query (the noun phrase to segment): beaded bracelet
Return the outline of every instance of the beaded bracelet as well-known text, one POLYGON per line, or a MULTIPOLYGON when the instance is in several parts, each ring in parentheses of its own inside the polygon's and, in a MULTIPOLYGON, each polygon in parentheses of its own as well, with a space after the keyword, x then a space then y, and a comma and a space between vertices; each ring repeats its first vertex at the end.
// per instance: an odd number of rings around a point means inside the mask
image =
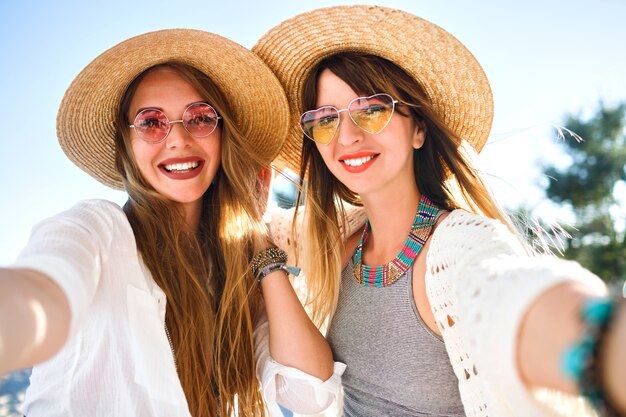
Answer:
POLYGON ((254 256, 251 262, 251 268, 254 276, 258 283, 266 276, 275 271, 282 269, 288 274, 298 275, 300 271, 300 268, 285 265, 288 257, 286 252, 276 247, 272 247, 261 251, 254 256))
POLYGON ((610 417, 624 417, 612 404, 606 394, 603 384, 603 374, 600 366, 602 349, 613 317, 619 302, 623 302, 623 297, 599 298, 590 300, 585 303, 581 311, 581 319, 584 325, 584 332, 578 341, 564 350, 561 365, 563 372, 575 382, 581 395, 587 398, 597 412, 599 416, 610 417))

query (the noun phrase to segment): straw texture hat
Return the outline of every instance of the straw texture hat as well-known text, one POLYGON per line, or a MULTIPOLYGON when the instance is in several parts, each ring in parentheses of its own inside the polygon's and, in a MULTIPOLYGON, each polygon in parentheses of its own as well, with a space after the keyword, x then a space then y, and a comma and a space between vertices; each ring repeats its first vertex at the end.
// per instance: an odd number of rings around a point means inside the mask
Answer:
POLYGON ((291 110, 289 135, 279 157, 280 161, 292 168, 298 167, 301 150, 302 134, 298 126, 298 119, 302 112, 309 109, 302 109, 302 96, 303 84, 317 64, 326 57, 344 52, 362 52, 382 57, 396 64, 411 76, 424 88, 436 111, 450 128, 480 152, 485 143, 491 127, 493 116, 493 98, 487 77, 475 57, 455 37, 436 25, 406 12, 394 9, 374 6, 336 6, 306 12, 283 22, 266 33, 252 49, 275 73, 285 89, 291 110))
POLYGON ((259 58, 242 46, 221 36, 204 31, 188 29, 169 29, 140 35, 122 42, 101 54, 82 70, 67 89, 57 114, 57 135, 62 149, 72 162, 102 183, 116 189, 123 189, 122 179, 115 169, 115 147, 116 115, 124 92, 133 79, 147 68, 170 61, 188 64, 206 73, 226 98, 233 112, 234 121, 261 159, 269 164, 279 152, 287 133, 289 113, 286 99, 278 80, 259 58))

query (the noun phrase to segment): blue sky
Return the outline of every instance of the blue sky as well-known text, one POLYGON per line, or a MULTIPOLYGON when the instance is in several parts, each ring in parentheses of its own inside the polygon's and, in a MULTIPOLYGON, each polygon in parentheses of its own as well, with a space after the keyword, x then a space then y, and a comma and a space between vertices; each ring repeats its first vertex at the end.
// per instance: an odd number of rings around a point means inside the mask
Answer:
POLYGON ((4 191, 0 207, 0 265, 8 265, 26 243, 31 228, 37 221, 67 208, 83 198, 108 198, 122 204, 125 194, 107 189, 67 161, 56 140, 55 116, 64 91, 81 69, 100 53, 122 40, 144 32, 166 28, 185 27, 207 30, 227 37, 250 48, 260 36, 279 22, 296 14, 319 7, 342 4, 375 4, 403 9, 434 22, 458 37, 478 58, 490 79, 495 99, 495 118, 492 138, 478 160, 492 179, 492 185, 508 207, 524 201, 538 206, 541 200, 538 160, 563 160, 546 126, 560 123, 565 112, 591 112, 601 99, 610 104, 626 98, 626 26, 622 23, 626 12, 626 3, 620 0, 607 0, 595 3, 579 0, 530 1, 522 2, 446 0, 442 1, 400 0, 351 2, 347 1, 175 1, 64 1, 44 2, 0 0, 0 111, 4 124, 0 153, 3 157, 4 175, 0 176, 0 189, 4 191))

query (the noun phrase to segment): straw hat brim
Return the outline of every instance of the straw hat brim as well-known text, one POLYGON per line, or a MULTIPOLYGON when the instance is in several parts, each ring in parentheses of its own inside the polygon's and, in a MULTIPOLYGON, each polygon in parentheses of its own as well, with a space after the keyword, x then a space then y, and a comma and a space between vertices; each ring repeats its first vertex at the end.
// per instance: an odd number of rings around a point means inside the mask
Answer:
POLYGON ((221 36, 200 30, 186 29, 170 29, 143 34, 126 40, 109 49, 97 57, 78 74, 65 93, 57 115, 57 135, 61 146, 68 158, 80 168, 105 185, 117 189, 123 189, 122 179, 115 168, 115 148, 116 114, 120 105, 122 96, 130 83, 144 70, 158 64, 174 61, 191 65, 206 74, 226 98, 233 113, 234 122, 262 162, 269 164, 279 152, 287 133, 289 115, 286 98, 279 82, 263 62, 249 50, 234 42, 221 36))
POLYGON ((291 112, 289 133, 278 160, 292 169, 298 169, 302 140, 302 133, 298 126, 298 118, 304 110, 302 106, 303 84, 320 61, 327 57, 343 52, 360 52, 376 55, 392 61, 416 80, 424 89, 437 113, 448 127, 477 151, 481 150, 488 138, 493 118, 493 98, 487 77, 477 60, 461 42, 437 25, 404 11, 376 6, 336 6, 306 12, 283 22, 266 33, 252 49, 274 72, 284 87, 289 103, 291 112))

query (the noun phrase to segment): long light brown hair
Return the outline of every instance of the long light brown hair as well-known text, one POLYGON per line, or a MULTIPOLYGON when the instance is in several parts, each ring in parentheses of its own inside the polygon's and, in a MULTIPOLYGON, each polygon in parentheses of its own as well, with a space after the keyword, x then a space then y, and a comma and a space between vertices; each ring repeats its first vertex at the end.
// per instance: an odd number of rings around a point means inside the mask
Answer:
MULTIPOLYGON (((502 221, 513 230, 507 217, 498 206, 478 173, 461 149, 461 140, 441 119, 434 110, 423 88, 409 75, 393 63, 380 57, 361 53, 341 53, 323 60, 305 82, 303 90, 303 110, 315 109, 318 78, 323 70, 328 69, 345 82, 356 92, 365 96, 383 92, 391 94, 398 101, 397 112, 426 127, 426 139, 422 148, 414 150, 414 176, 419 192, 427 196, 442 209, 451 210, 461 208, 502 221)), ((346 221, 342 202, 361 205, 360 197, 337 180, 326 166, 314 142, 304 136, 300 169, 300 189, 304 190, 304 182, 306 178, 305 241, 305 268, 307 279, 307 303, 311 308, 313 319, 318 325, 332 317, 338 301, 344 245, 340 227, 346 221)), ((303 203, 304 192, 298 195, 298 202, 303 203)))
POLYGON ((232 110, 221 92, 205 74, 187 65, 173 62, 146 70, 131 83, 123 97, 118 115, 116 142, 116 163, 129 197, 124 209, 133 230, 141 257, 167 298, 166 323, 174 350, 178 374, 192 415, 198 417, 232 414, 236 408, 241 416, 265 415, 259 384, 255 374, 253 330, 257 320, 260 296, 249 268, 249 261, 264 236, 259 209, 258 174, 262 166, 233 121, 232 110), (176 205, 155 191, 141 175, 132 152, 128 124, 130 102, 139 84, 148 72, 163 66, 171 68, 194 87, 221 115, 221 165, 212 184, 204 195, 199 227, 196 234, 185 232, 185 218, 176 205))

